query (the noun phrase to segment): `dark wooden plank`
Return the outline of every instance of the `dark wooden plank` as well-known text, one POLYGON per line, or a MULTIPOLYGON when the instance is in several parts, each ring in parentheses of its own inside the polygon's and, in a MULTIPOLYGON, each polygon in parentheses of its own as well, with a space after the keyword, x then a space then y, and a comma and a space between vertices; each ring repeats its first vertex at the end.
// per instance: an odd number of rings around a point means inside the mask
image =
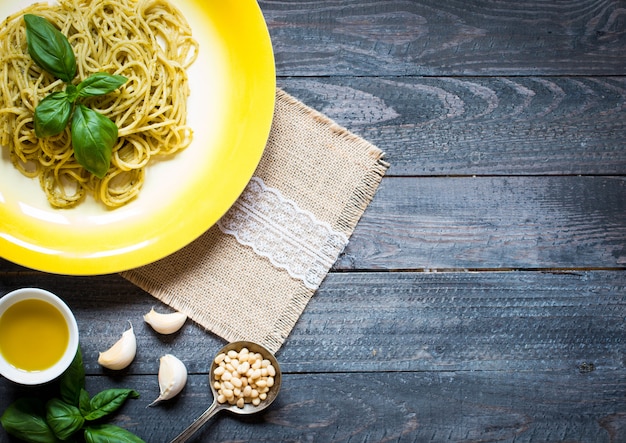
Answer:
POLYGON ((280 78, 277 84, 288 92, 381 148, 391 165, 387 175, 493 175, 626 174, 626 77, 595 78, 583 77, 411 78, 336 77, 324 78, 280 78))
POLYGON ((263 0, 259 3, 267 21, 274 47, 278 72, 280 76, 341 75, 543 75, 623 75, 626 64, 623 0, 552 2, 488 0, 473 3, 469 7, 466 1, 406 0, 383 1, 343 0, 297 1, 263 0))
MULTIPOLYGON (((590 364, 598 371, 623 370, 625 349, 626 272, 596 272, 573 273, 508 272, 450 273, 336 273, 329 275, 316 295, 310 302, 288 339, 277 355, 285 371, 296 373, 375 371, 473 371, 540 371, 547 368, 575 373, 590 364)), ((111 375, 97 364, 98 353, 114 343, 131 320, 137 336, 138 350, 136 361, 121 374, 157 374, 158 358, 167 352, 178 355, 192 372, 208 373, 211 357, 225 342, 190 322, 175 336, 159 336, 143 323, 142 316, 153 306, 166 310, 159 302, 119 276, 87 277, 64 277, 33 273, 29 276, 5 274, 0 282, 0 294, 25 285, 44 287, 62 296, 77 315, 86 368, 93 375, 111 375)))
POLYGON ((424 273, 331 273, 313 299, 278 355, 286 370, 302 372, 399 371, 447 370, 540 371, 544 368, 576 372, 587 363, 600 370, 624 369, 626 351, 624 314, 626 310, 626 272, 539 273, 532 272, 424 273))
MULTIPOLYGON (((271 442, 282 441, 347 442, 475 442, 482 441, 521 442, 622 442, 626 437, 626 402, 623 393, 626 388, 626 373, 622 370, 603 373, 572 373, 547 369, 530 372, 493 372, 487 371, 455 372, 369 373, 285 375, 280 395, 270 409, 258 416, 243 418, 223 413, 214 418, 194 440, 198 442, 239 441, 271 442)), ((114 387, 132 387, 140 392, 141 398, 128 401, 111 422, 135 432, 149 443, 169 441, 206 408, 211 399, 206 375, 192 375, 180 396, 167 404, 151 408, 145 407, 158 391, 156 376, 129 376, 118 379, 107 377, 89 377, 86 389, 93 394, 99 390, 114 387)), ((0 410, 16 397, 23 394, 2 383, 0 387, 0 410)), ((0 432, 0 441, 15 441, 7 438, 0 432)))
POLYGON ((389 178, 382 183, 375 198, 357 226, 348 246, 336 265, 336 269, 452 269, 605 268, 624 268, 626 260, 626 179, 622 177, 509 177, 443 178, 389 178))
POLYGON ((375 198, 358 224, 346 249, 335 265, 335 270, 374 269, 413 269, 418 270, 461 269, 616 268, 626 267, 626 179, 622 177, 573 177, 482 177, 436 178, 391 177, 384 180, 375 198))

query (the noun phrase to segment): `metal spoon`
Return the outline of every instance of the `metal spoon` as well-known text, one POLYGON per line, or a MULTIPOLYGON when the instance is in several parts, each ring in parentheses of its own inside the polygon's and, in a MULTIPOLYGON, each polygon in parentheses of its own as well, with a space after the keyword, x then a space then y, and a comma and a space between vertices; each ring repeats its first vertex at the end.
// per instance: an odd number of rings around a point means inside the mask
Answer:
POLYGON ((175 438, 170 443, 182 443, 187 441, 207 422, 219 411, 224 410, 237 414, 246 415, 257 413, 267 408, 274 400, 278 394, 281 386, 281 371, 278 362, 272 353, 259 344, 247 341, 237 341, 229 344, 223 347, 216 355, 233 350, 238 351, 245 347, 251 352, 258 353, 271 362, 272 366, 276 369, 276 374, 274 378, 274 384, 267 394, 267 398, 261 402, 258 406, 246 403, 243 408, 227 403, 218 403, 217 398, 218 395, 214 387, 214 371, 216 366, 212 359, 209 377, 209 384, 214 398, 210 407, 182 432, 175 438))

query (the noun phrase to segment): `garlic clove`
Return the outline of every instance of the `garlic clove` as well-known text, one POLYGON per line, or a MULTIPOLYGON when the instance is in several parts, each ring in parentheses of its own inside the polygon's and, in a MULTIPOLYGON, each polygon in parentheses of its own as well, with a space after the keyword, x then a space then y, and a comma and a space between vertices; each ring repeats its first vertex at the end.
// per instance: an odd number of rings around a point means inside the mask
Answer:
POLYGON ((119 340, 111 347, 106 351, 99 353, 98 363, 102 366, 109 369, 118 370, 126 368, 133 360, 136 354, 136 339, 132 325, 129 321, 130 328, 124 332, 119 340))
POLYGON ((187 370, 183 362, 171 354, 167 354, 160 358, 160 365, 158 375, 160 394, 157 399, 148 406, 152 406, 164 400, 167 400, 172 398, 181 392, 187 381, 187 370))
POLYGON ((184 313, 176 312, 166 314, 158 313, 152 308, 150 312, 143 317, 145 322, 149 324, 154 330, 162 334, 170 334, 179 330, 185 322, 187 317, 184 313))

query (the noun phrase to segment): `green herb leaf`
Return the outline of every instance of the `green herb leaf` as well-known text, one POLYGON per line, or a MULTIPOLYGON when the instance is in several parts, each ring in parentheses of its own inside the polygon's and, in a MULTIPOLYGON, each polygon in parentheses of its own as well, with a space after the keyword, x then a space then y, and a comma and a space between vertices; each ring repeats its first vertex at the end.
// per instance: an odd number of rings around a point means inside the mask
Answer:
POLYGON ((65 93, 67 94, 68 100, 72 103, 73 103, 77 100, 78 96, 78 90, 76 86, 72 84, 67 84, 66 86, 65 93))
POLYGON ((23 398, 17 400, 8 407, 0 418, 0 422, 7 433, 26 442, 37 443, 56 443, 59 441, 52 430, 46 422, 44 417, 45 413, 45 405, 41 400, 30 398, 23 398))
POLYGON ((54 92, 43 99, 36 107, 34 115, 34 127, 37 138, 43 138, 57 135, 64 131, 70 119, 72 110, 72 106, 65 92, 54 92))
POLYGON ((129 431, 117 426, 108 424, 103 424, 101 425, 86 427, 84 434, 85 440, 88 443, 146 443, 142 439, 129 431))
POLYGON ((106 73, 97 73, 90 76, 77 85, 78 97, 82 98, 87 97, 103 95, 112 92, 127 82, 127 78, 120 75, 113 75, 106 73))
POLYGON ((67 38, 49 22, 44 18, 31 14, 25 14, 24 19, 26 26, 26 33, 28 49, 30 55, 38 66, 56 77, 69 84, 76 74, 76 65, 75 56, 72 48, 67 38))
POLYGON ((82 354, 80 346, 79 346, 73 361, 67 370, 60 376, 60 396, 63 401, 71 405, 78 406, 81 392, 85 386, 85 372, 83 364, 82 354))
POLYGON ((103 178, 109 169, 112 153, 112 149, 117 140, 118 133, 118 129, 114 122, 101 114, 80 104, 75 109, 71 127, 72 143, 76 160, 87 170, 98 177, 103 178))
POLYGON ((90 402, 91 412, 85 416, 85 419, 91 421, 107 416, 121 407, 128 398, 138 398, 140 394, 136 391, 131 389, 121 389, 116 388, 105 390, 95 395, 90 402))
POLYGON ((57 437, 62 440, 67 440, 69 437, 82 428, 85 420, 77 407, 70 405, 59 399, 53 397, 46 405, 46 421, 57 437))
POLYGON ((92 411, 90 401, 90 397, 88 393, 85 389, 81 389, 80 391, 79 400, 79 408, 83 416, 86 416, 92 411))

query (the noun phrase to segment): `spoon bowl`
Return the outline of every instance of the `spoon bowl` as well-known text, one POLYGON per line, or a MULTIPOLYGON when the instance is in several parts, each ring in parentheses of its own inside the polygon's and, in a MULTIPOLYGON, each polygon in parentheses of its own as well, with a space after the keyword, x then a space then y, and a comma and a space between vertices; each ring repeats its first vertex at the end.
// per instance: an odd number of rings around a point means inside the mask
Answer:
POLYGON ((247 415, 257 413, 265 409, 271 405, 277 396, 280 390, 282 379, 282 374, 278 362, 272 353, 263 346, 253 342, 247 341, 236 341, 228 344, 218 351, 211 362, 211 367, 209 375, 209 383, 213 398, 212 405, 186 429, 177 436, 171 443, 181 443, 185 442, 190 438, 207 422, 218 412, 223 410, 240 415, 247 415), (271 364, 275 369, 274 384, 267 393, 267 397, 257 405, 246 403, 241 407, 227 403, 218 403, 218 393, 214 385, 215 380, 215 370, 218 366, 215 362, 215 357, 223 353, 227 353, 232 350, 239 352, 242 348, 246 348, 252 353, 260 353, 264 359, 269 360, 271 364))
MULTIPOLYGON (((274 384, 267 393, 267 398, 258 405, 254 405, 246 402, 243 408, 225 403, 220 405, 220 408, 236 414, 243 415, 251 414, 259 412, 270 406, 277 396, 281 385, 281 372, 278 362, 272 353, 261 345, 247 341, 237 341, 229 344, 223 347, 216 355, 223 353, 227 353, 232 350, 239 352, 245 346, 250 352, 259 353, 266 359, 269 360, 272 365, 276 370, 276 374, 274 377, 274 384)), ((217 399, 218 395, 214 385, 215 376, 214 373, 217 366, 213 361, 209 376, 210 386, 214 399, 217 399)))

